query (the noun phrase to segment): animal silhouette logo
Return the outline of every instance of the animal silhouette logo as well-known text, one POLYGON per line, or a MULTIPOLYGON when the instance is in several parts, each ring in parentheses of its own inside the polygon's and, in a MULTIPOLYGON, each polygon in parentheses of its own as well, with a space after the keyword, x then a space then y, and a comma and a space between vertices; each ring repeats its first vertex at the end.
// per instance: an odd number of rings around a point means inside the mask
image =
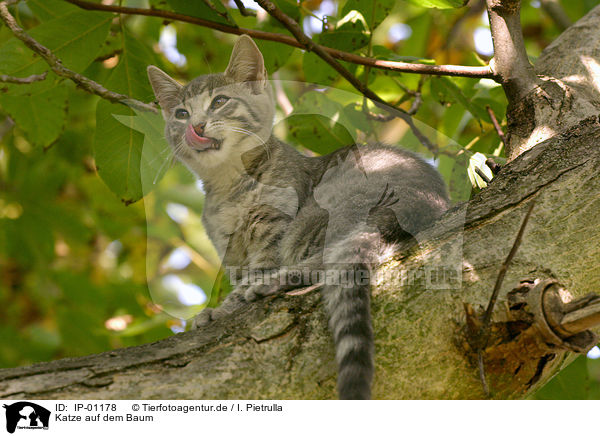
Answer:
POLYGON ((17 428, 22 429, 48 429, 51 412, 45 408, 32 402, 22 401, 8 405, 4 405, 6 417, 6 428, 9 433, 14 433, 17 428))

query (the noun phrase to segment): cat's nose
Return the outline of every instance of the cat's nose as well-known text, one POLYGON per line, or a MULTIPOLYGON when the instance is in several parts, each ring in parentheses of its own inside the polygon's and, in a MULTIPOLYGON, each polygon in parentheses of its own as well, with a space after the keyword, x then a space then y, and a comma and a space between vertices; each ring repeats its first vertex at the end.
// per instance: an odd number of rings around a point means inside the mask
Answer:
POLYGON ((206 125, 206 123, 201 123, 194 125, 193 128, 195 132, 198 136, 203 136, 204 132, 204 129, 206 125))

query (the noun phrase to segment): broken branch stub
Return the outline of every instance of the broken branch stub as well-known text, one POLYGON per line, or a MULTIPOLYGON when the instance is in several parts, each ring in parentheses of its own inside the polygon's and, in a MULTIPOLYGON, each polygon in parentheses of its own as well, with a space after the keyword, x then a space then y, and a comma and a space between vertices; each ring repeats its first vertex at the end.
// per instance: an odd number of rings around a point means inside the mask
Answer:
MULTIPOLYGON (((527 279, 520 282, 518 286, 508 293, 506 304, 495 311, 483 351, 483 358, 485 373, 490 385, 491 397, 516 398, 533 392, 543 385, 556 371, 557 367, 565 364, 571 352, 578 353, 587 353, 598 341, 598 336, 588 329, 600 325, 600 297, 593 294, 574 300, 569 292, 554 279, 534 280, 527 279)), ((467 305, 467 341, 471 352, 477 352, 477 345, 482 343, 481 330, 477 331, 482 314, 476 314, 471 305, 467 305)))
POLYGON ((532 321, 531 327, 537 330, 542 340, 551 348, 560 348, 578 353, 587 353, 598 341, 597 336, 588 329, 600 323, 600 297, 593 294, 574 300, 569 292, 552 279, 544 280, 522 281, 519 287, 508 293, 509 311, 509 317, 520 321, 529 317, 532 321))

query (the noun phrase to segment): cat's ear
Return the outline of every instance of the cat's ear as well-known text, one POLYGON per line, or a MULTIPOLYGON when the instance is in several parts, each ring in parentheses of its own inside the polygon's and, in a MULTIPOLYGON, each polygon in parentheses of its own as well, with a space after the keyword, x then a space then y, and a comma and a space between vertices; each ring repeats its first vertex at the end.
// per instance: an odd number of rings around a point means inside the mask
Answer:
POLYGON ((242 35, 237 41, 235 45, 227 68, 224 74, 237 82, 249 82, 255 93, 262 92, 267 83, 267 74, 262 54, 252 39, 246 35, 242 35))
POLYGON ((162 109, 164 114, 168 113, 174 107, 181 103, 180 92, 182 85, 173 79, 167 74, 160 69, 152 65, 147 67, 147 72, 149 79, 151 85, 162 109))

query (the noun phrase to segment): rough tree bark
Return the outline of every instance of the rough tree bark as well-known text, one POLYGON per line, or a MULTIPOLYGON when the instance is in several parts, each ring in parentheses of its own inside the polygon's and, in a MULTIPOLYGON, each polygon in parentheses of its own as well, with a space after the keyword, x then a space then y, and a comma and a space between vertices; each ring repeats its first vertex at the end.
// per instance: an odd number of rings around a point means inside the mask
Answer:
MULTIPOLYGON (((493 398, 522 398, 541 386, 567 363, 573 354, 532 335, 523 319, 507 321, 509 308, 522 307, 506 295, 524 279, 555 279, 576 297, 600 290, 600 179, 596 174, 600 163, 600 103, 600 39, 595 31, 600 24, 600 7, 596 8, 547 48, 534 66, 536 73, 551 77, 552 90, 561 90, 543 101, 552 111, 539 110, 539 103, 549 91, 540 86, 515 103, 529 124, 520 119, 510 124, 508 133, 522 141, 510 162, 481 194, 467 204, 454 208, 434 227, 419 237, 421 243, 381 266, 381 278, 372 291, 372 309, 376 340, 375 398, 484 398, 474 348, 470 340, 465 305, 475 314, 487 305, 500 267, 511 248, 529 203, 535 198, 536 205, 518 251, 508 270, 492 320, 492 329, 483 360, 493 398), (431 271, 445 271, 442 287, 431 283, 431 271), (545 141, 531 139, 544 127, 545 141)), ((335 398, 335 369, 333 349, 319 295, 315 292, 300 296, 279 295, 252 304, 230 318, 220 320, 203 330, 181 334, 156 343, 78 358, 67 359, 20 368, 0 370, 0 397, 117 399, 134 398, 281 398, 335 398)))

